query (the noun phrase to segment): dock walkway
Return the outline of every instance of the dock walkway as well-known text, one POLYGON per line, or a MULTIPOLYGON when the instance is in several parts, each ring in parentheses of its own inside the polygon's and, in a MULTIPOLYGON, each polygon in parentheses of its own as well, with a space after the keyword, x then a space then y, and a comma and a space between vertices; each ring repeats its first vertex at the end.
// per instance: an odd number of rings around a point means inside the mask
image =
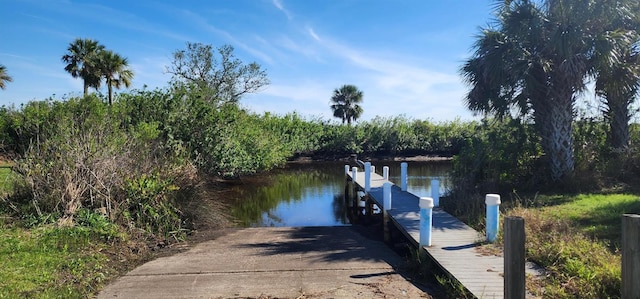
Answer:
MULTIPOLYGON (((484 236, 448 213, 438 208, 434 208, 432 219, 432 246, 423 248, 441 268, 457 280, 477 298, 503 298, 504 280, 503 276, 504 266, 503 257, 483 253, 478 251, 478 242, 484 240, 484 236)), ((419 197, 411 193, 404 191, 398 186, 392 184, 391 207, 388 218, 418 247, 420 234, 419 229, 420 216, 419 197)), ((381 175, 371 172, 369 196, 379 207, 383 208, 383 185, 386 181, 381 175)), ((355 181, 359 188, 365 189, 365 172, 358 172, 355 181)), ((351 172, 348 172, 348 179, 352 180, 351 172)))

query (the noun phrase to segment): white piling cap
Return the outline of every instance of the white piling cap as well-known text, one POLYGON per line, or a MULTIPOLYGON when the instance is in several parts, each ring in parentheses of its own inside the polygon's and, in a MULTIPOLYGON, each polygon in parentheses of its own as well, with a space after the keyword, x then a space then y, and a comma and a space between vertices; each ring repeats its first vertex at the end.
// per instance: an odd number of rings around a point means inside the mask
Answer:
POLYGON ((485 204, 488 206, 493 206, 501 204, 500 195, 496 194, 487 194, 485 198, 485 204))
POLYGON ((430 197, 421 197, 419 201, 419 205, 421 209, 430 209, 434 207, 434 203, 432 198, 430 197))

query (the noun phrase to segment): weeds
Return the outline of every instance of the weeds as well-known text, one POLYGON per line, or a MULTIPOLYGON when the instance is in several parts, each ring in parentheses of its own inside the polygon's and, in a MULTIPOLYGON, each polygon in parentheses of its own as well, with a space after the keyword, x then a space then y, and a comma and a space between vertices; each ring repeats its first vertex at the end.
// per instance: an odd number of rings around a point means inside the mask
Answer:
MULTIPOLYGON (((621 277, 620 260, 620 253, 610 250, 606 243, 585 236, 581 231, 581 226, 568 219, 559 218, 550 211, 518 208, 508 213, 512 215, 525 218, 527 239, 526 244, 528 260, 544 267, 547 274, 543 283, 544 292, 542 294, 546 298, 615 298, 620 296, 621 277)), ((535 293, 540 293, 540 289, 530 290, 535 293)))

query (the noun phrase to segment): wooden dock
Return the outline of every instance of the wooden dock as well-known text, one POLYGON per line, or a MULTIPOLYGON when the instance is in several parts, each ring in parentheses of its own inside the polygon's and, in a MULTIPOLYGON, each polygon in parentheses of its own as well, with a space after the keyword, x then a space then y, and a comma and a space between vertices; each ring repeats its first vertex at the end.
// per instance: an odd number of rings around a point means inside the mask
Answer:
MULTIPOLYGON (((435 207, 433 213, 432 246, 423 247, 431 258, 477 298, 504 298, 504 280, 503 276, 504 266, 503 257, 487 254, 480 252, 478 243, 485 240, 484 236, 448 213, 435 207)), ((403 190, 398 186, 392 184, 392 202, 389 217, 402 233, 417 246, 419 245, 419 197, 403 190)), ((369 197, 382 209, 383 205, 383 184, 388 181, 376 173, 371 173, 369 197)), ((355 183, 358 188, 363 190, 365 185, 365 172, 357 172, 355 183)), ((350 171, 347 176, 348 181, 353 179, 350 171)))

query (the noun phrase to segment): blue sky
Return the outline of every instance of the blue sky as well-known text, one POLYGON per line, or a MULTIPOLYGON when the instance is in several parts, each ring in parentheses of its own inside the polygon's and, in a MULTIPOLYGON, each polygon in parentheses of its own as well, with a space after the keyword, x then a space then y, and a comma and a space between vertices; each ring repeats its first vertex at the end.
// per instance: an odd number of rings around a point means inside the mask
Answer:
POLYGON ((171 55, 175 50, 186 48, 186 42, 197 42, 219 46, 226 44, 234 46, 236 56, 245 62, 257 62, 267 71, 271 84, 259 93, 247 96, 240 101, 243 106, 257 113, 268 111, 279 114, 296 111, 303 116, 331 119, 329 101, 334 89, 344 84, 353 84, 363 91, 363 121, 378 116, 389 117, 401 115, 416 119, 428 119, 433 121, 468 120, 474 117, 464 107, 463 98, 467 89, 458 73, 459 66, 470 56, 474 37, 491 19, 494 0, 395 0, 265 0, 161 1, 133 0, 126 1, 0 0, 0 61, 13 79, 0 94, 0 105, 20 104, 35 99, 44 99, 53 95, 58 99, 82 94, 82 81, 66 74, 61 58, 70 42, 77 38, 91 38, 127 58, 134 73, 133 88, 166 87, 170 77, 164 70, 171 62, 171 55))

